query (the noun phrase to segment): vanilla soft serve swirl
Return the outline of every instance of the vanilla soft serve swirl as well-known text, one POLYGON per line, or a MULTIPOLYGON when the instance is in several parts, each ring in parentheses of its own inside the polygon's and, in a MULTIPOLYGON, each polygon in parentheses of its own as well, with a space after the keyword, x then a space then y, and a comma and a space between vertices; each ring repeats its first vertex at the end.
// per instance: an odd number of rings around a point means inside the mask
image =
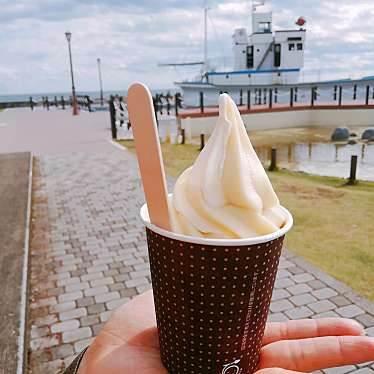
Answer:
POLYGON ((212 134, 193 166, 184 171, 175 184, 174 192, 169 202, 172 231, 181 234, 200 237, 215 238, 248 238, 272 233, 282 227, 286 218, 285 214, 280 206, 279 201, 249 139, 237 107, 228 94, 221 94, 219 100, 219 118, 212 134))

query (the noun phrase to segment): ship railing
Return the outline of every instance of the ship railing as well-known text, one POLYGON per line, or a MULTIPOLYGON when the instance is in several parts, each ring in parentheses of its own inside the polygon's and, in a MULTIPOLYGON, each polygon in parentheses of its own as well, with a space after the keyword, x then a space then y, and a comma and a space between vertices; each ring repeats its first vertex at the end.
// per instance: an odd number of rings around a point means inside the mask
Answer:
MULTIPOLYGON (((223 90, 216 89, 217 96, 201 91, 196 94, 196 98, 195 105, 189 105, 186 109, 203 113, 218 109, 218 95, 224 92, 230 94, 239 107, 245 108, 249 110, 254 109, 269 109, 293 107, 311 107, 321 105, 325 107, 350 106, 374 106, 374 84, 349 84, 349 82, 344 82, 344 84, 327 86, 326 83, 319 87, 318 84, 297 86, 262 86, 247 88, 234 87, 223 90)), ((191 101, 191 95, 187 98, 191 101)))

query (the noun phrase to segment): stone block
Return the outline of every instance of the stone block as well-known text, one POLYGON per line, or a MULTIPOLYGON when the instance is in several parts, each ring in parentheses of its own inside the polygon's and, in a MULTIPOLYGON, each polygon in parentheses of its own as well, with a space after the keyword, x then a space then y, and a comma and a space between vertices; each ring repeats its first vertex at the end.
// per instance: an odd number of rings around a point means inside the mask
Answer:
POLYGON ((92 330, 88 327, 83 327, 70 331, 64 332, 62 335, 62 342, 65 343, 69 343, 79 341, 84 339, 89 338, 92 336, 92 330))

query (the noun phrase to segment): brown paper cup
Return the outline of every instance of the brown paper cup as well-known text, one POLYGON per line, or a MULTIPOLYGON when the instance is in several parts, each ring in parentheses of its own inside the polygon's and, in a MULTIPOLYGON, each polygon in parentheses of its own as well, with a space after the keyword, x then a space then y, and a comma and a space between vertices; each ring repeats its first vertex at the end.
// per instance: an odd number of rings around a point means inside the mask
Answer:
POLYGON ((285 233, 292 227, 292 215, 284 208, 288 220, 285 226, 273 234, 255 238, 232 240, 196 238, 175 234, 150 224, 146 205, 141 208, 141 216, 146 228, 153 290, 162 362, 170 373, 208 374, 242 374, 253 373, 258 363, 262 340, 285 233))

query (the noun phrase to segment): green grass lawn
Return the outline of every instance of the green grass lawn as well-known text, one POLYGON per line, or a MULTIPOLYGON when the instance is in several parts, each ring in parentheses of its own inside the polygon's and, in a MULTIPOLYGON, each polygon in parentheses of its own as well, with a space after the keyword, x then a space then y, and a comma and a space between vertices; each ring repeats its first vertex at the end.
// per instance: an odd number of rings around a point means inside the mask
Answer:
MULTIPOLYGON (((286 245, 290 250, 308 260, 336 278, 351 286, 354 290, 374 302, 374 183, 362 182, 355 186, 345 186, 345 181, 339 178, 321 177, 280 170, 276 172, 268 173, 282 204, 292 212, 295 222, 294 226, 287 236, 286 245)), ((198 146, 190 145, 177 145, 163 144, 162 149, 166 171, 170 176, 177 177, 186 168, 192 164, 199 152, 198 146)), ((133 141, 119 141, 131 152, 135 151, 133 141)))

